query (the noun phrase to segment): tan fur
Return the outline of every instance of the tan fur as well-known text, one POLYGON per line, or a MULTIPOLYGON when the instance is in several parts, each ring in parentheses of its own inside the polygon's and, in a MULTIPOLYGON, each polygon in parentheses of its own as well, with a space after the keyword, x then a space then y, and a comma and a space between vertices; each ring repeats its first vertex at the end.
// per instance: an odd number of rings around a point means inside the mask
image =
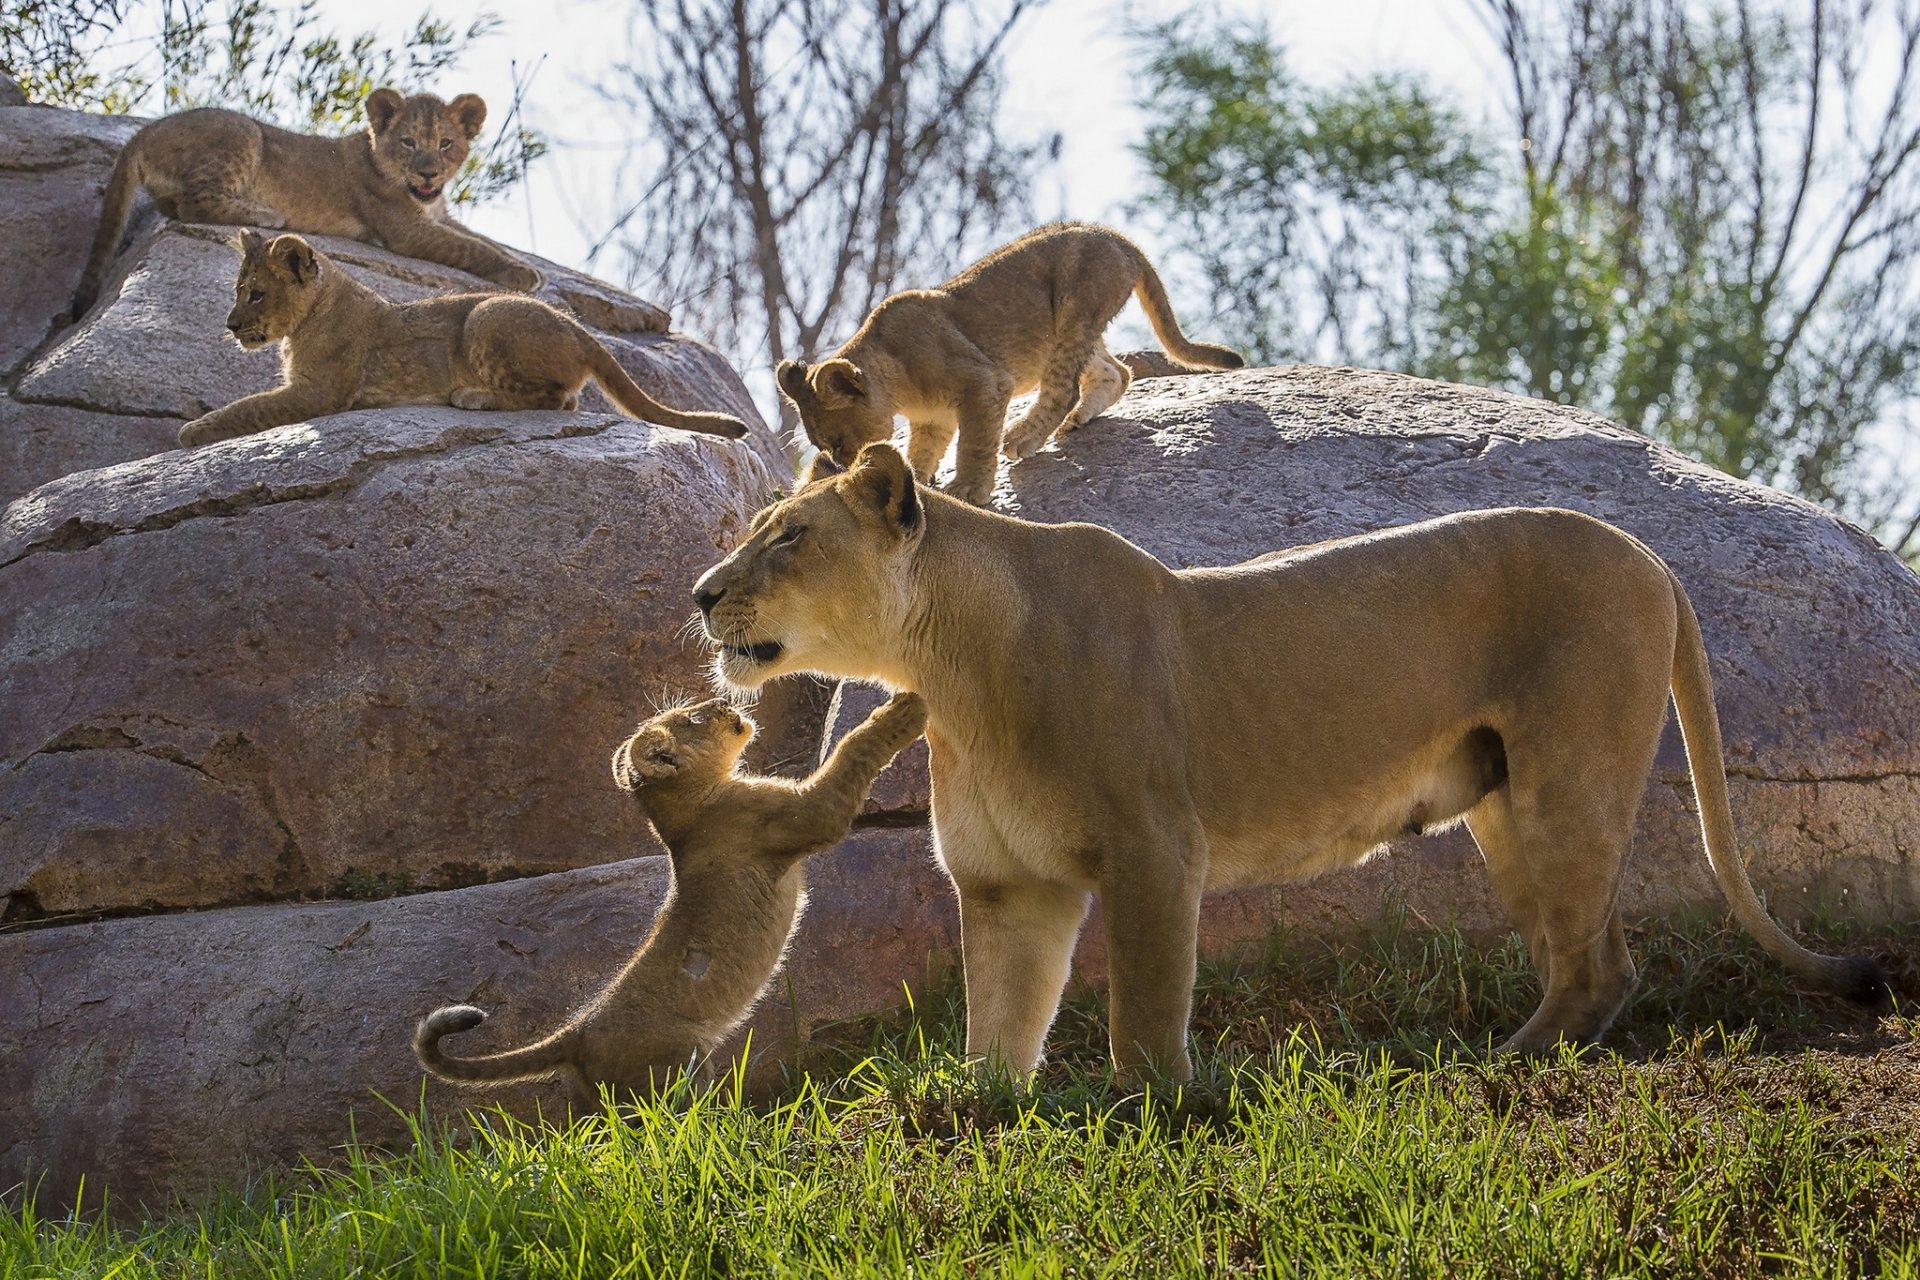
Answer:
POLYGON ((1158 337, 1174 360, 1191 367, 1241 368, 1243 359, 1228 348, 1189 341, 1178 327, 1159 277, 1136 244, 1111 229, 1078 222, 1045 226, 995 251, 936 289, 900 292, 884 300, 834 356, 811 366, 784 360, 776 371, 779 388, 793 402, 812 443, 844 467, 868 443, 890 439, 896 414, 911 421, 909 459, 918 478, 928 482, 958 432, 958 453, 950 493, 968 502, 985 503, 993 490, 997 449, 1015 460, 1042 448, 1058 431, 1074 429, 1103 412, 1123 395, 1133 376, 1105 349, 1103 332, 1131 295, 1138 296, 1158 337), (1019 420, 1005 424, 1010 398, 1037 388, 1040 394, 1019 420))
POLYGON ((486 105, 477 95, 462 94, 449 103, 427 94, 404 98, 391 88, 375 89, 365 101, 366 131, 335 138, 293 133, 226 109, 197 109, 158 119, 139 130, 121 152, 111 175, 94 244, 70 310, 75 320, 92 306, 123 236, 136 189, 146 187, 165 216, 191 222, 248 226, 350 237, 473 273, 514 290, 535 290, 544 282, 539 270, 448 217, 444 187, 457 175, 485 121, 486 105))
POLYGON ((630 416, 678 428, 732 437, 745 435, 746 424, 726 414, 666 409, 639 388, 593 335, 572 318, 539 300, 519 295, 465 294, 439 296, 405 304, 387 302, 297 235, 282 235, 269 242, 249 229, 238 238, 242 259, 227 328, 248 350, 282 341, 283 386, 247 397, 181 426, 181 445, 205 444, 346 410, 409 404, 447 404, 466 409, 573 409, 583 384, 591 377, 630 416))
POLYGON ((633 793, 671 856, 673 884, 645 942, 611 983, 557 1031, 528 1047, 477 1058, 451 1058, 438 1045, 444 1035, 478 1026, 486 1015, 471 1006, 444 1007, 420 1021, 413 1046, 426 1070, 467 1084, 561 1075, 578 1101, 591 1103, 599 1086, 643 1092, 716 1047, 745 1019, 778 969, 804 904, 803 859, 842 840, 879 770, 923 731, 925 706, 914 694, 897 695, 840 742, 823 766, 804 782, 739 774, 740 755, 753 735, 753 725, 721 698, 665 713, 645 723, 613 755, 616 784, 633 793))
POLYGON ((960 898, 970 1051, 1028 1071, 1039 1061, 1091 892, 1101 893, 1111 958, 1111 1051, 1121 1069, 1185 1076, 1199 900, 1205 890, 1292 879, 1361 860, 1391 837, 1465 819, 1545 982, 1542 1005, 1504 1047, 1518 1051, 1601 1036, 1635 980, 1617 903, 1623 862, 1672 691, 1694 776, 1709 859, 1738 919, 1798 976, 1864 1001, 1884 996, 1884 979, 1870 961, 1814 955, 1783 934, 1754 896, 1734 841, 1705 652, 1685 591, 1645 545, 1600 521, 1559 509, 1479 511, 1273 554, 1230 568, 1172 571, 1117 535, 1089 524, 1043 526, 997 515, 915 487, 905 461, 888 445, 873 445, 847 474, 818 480, 759 515, 744 543, 696 586, 723 680, 747 687, 791 671, 857 678, 921 693, 928 703, 936 845, 960 898))

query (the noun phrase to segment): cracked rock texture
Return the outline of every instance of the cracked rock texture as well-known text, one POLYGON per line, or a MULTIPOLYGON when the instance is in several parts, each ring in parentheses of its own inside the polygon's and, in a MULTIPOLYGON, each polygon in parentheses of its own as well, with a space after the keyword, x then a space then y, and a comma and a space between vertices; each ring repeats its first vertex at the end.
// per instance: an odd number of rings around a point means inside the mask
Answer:
POLYGON ((424 888, 587 865, 634 854, 630 801, 607 781, 609 752, 663 691, 703 687, 705 652, 678 633, 692 611, 687 586, 735 542, 775 478, 747 445, 591 413, 476 413, 421 407, 356 413, 54 480, 11 504, 0 524, 0 852, 0 886, 13 916, 219 904, 329 894, 355 875, 424 888))
MULTIPOLYGON (((143 196, 136 205, 130 237, 92 312, 64 331, 62 317, 83 265, 114 156, 141 121, 50 109, 0 107, 0 293, 10 304, 0 316, 0 371, 8 382, 0 401, 0 501, 10 500, 49 478, 169 450, 180 421, 278 383, 277 351, 244 352, 223 329, 239 257, 229 243, 236 229, 175 223, 160 219, 143 196)), ((749 423, 751 448, 783 478, 789 465, 778 439, 760 419, 742 383, 711 348, 685 335, 668 333, 666 312, 601 282, 542 261, 550 283, 540 296, 571 311, 594 329, 641 386, 669 406, 727 411, 749 423)), ((494 287, 480 278, 347 239, 312 237, 358 279, 394 301, 494 287)), ((588 411, 613 412, 596 388, 581 397, 588 411)))
MULTIPOLYGON (((369 1144, 405 1140, 405 1129, 381 1099, 416 1108, 424 1079, 408 1047, 416 1019, 442 1004, 471 1001, 489 1011, 488 1023, 448 1044, 465 1055, 521 1044, 552 1028, 614 973, 643 937, 668 885, 666 858, 648 857, 585 870, 377 902, 269 906, 112 921, 0 936, 0 1123, 0 1188, 42 1176, 40 1207, 71 1203, 83 1175, 92 1198, 105 1186, 120 1210, 197 1198, 256 1173, 329 1160, 352 1135, 369 1144)), ((902 983, 918 991, 927 975, 927 944, 952 949, 956 932, 951 895, 930 859, 924 830, 859 834, 808 864, 811 900, 787 963, 748 1026, 765 1081, 773 1054, 790 1054, 818 1026, 902 1002, 902 983)), ((552 1085, 522 1084, 466 1091, 430 1079, 424 1097, 434 1117, 450 1117, 466 1105, 502 1106, 522 1117, 565 1114, 564 1092, 552 1085)))
MULTIPOLYGON (((1866 917, 1908 916, 1920 907, 1920 578, 1859 529, 1807 503, 1698 465, 1667 448, 1583 412, 1524 398, 1382 373, 1306 366, 1157 380, 1133 390, 1109 413, 1001 473, 998 509, 1042 522, 1087 520, 1112 527, 1174 567, 1231 564, 1264 552, 1479 507, 1556 505, 1588 512, 1641 537, 1673 566, 1700 614, 1715 678, 1736 822, 1757 888, 1788 918, 1817 900, 1866 917)), ((1431 920, 1504 927, 1505 919, 1465 833, 1394 844, 1391 858, 1307 884, 1219 896, 1209 904, 1209 937, 1218 944, 1261 937, 1275 920, 1319 932, 1377 921, 1383 892, 1405 897, 1431 920)), ((1670 721, 1640 818, 1623 900, 1631 913, 1721 902, 1704 862, 1679 735, 1670 721)), ((1090 974, 1105 966, 1096 921, 1081 952, 1090 974)))

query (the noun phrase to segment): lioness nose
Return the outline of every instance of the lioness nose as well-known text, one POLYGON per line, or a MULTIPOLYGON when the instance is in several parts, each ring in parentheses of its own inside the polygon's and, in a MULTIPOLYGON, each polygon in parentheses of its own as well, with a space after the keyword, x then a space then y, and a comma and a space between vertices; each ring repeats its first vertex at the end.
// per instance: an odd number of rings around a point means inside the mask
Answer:
POLYGON ((695 585, 693 594, 696 602, 702 613, 710 613, 714 605, 718 603, 724 594, 724 589, 715 590, 707 586, 704 581, 695 585))

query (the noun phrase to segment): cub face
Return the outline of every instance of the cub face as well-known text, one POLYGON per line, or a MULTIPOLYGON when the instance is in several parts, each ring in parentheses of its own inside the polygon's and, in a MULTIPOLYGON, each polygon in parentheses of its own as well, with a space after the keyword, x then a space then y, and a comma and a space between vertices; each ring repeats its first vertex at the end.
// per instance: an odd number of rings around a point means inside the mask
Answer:
POLYGON ((370 92, 364 104, 376 170, 424 207, 440 201, 447 183, 459 173, 486 119, 486 103, 475 94, 461 94, 449 103, 427 93, 406 97, 387 87, 370 92))
POLYGON ((851 467, 865 445, 890 440, 894 427, 894 408, 870 383, 861 369, 846 359, 833 358, 810 367, 793 360, 782 361, 775 373, 780 389, 795 406, 810 442, 840 467, 851 467))
POLYGON ((724 777, 731 774, 755 732, 754 723, 721 697, 670 710, 645 721, 613 754, 612 767, 616 784, 629 792, 650 784, 689 778, 724 777))
POLYGON ((820 459, 800 492, 765 509, 755 519, 741 545, 694 586, 707 636, 716 647, 716 674, 727 686, 753 688, 776 676, 802 670, 853 678, 881 679, 887 674, 876 665, 890 647, 884 638, 905 623, 913 600, 907 566, 924 530, 924 507, 906 462, 890 444, 874 444, 861 451, 853 468, 843 473, 820 459))
POLYGON ((244 349, 252 350, 272 344, 287 336, 309 312, 318 295, 321 273, 334 267, 298 235, 281 235, 268 242, 256 231, 246 230, 235 241, 243 256, 235 283, 235 300, 226 321, 226 328, 244 349))

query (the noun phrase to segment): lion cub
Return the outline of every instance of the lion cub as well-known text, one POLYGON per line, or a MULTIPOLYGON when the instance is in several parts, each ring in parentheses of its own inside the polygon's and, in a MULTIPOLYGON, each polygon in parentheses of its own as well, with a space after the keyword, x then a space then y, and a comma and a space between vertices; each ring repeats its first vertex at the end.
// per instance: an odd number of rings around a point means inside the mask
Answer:
POLYGON ((1101 414, 1124 394, 1133 376, 1106 349, 1103 332, 1131 295, 1137 295, 1162 345, 1182 365, 1220 369, 1242 368, 1243 358, 1226 347, 1190 341, 1182 334, 1157 273, 1137 246, 1115 230, 1089 224, 1063 223, 1038 229, 990 254, 938 288, 896 293, 878 305, 855 335, 830 358, 810 366, 787 359, 776 369, 779 388, 794 403, 811 442, 842 466, 850 466, 863 445, 891 438, 895 415, 906 415, 911 425, 909 462, 918 479, 928 483, 957 431, 959 442, 951 494, 984 505, 993 491, 996 449, 1015 460, 1041 449, 1057 431, 1072 429, 1101 414), (1005 424, 1010 398, 1038 387, 1038 399, 1016 422, 1005 424))
POLYGON ((822 767, 803 782, 739 774, 739 759, 755 726, 721 698, 670 711, 645 722, 612 756, 616 784, 635 794, 671 857, 672 886, 644 944, 608 986, 558 1030, 529 1046, 477 1058, 451 1058, 438 1047, 443 1036, 479 1026, 486 1014, 470 1005, 444 1007, 419 1022, 414 1050, 424 1068, 450 1081, 482 1083, 561 1075, 581 1104, 592 1104, 600 1085, 642 1092, 719 1044, 745 1019, 776 972, 804 904, 803 859, 843 839, 875 777, 926 725, 926 708, 917 694, 898 694, 840 742, 822 767))
POLYGON ((379 88, 365 99, 365 133, 325 138, 290 132, 235 112, 210 108, 191 110, 151 122, 137 132, 118 156, 106 190, 102 216, 84 273, 71 304, 71 317, 77 320, 93 303, 124 233, 136 188, 146 187, 165 216, 183 221, 263 227, 342 236, 378 244, 397 253, 462 269, 510 288, 531 291, 544 283, 541 273, 509 252, 448 218, 444 186, 459 172, 486 118, 486 103, 474 94, 462 94, 449 103, 425 94, 404 98, 391 88, 379 88))
POLYGON ((236 242, 243 254, 227 328, 246 350, 282 341, 283 386, 241 399, 182 426, 177 437, 183 446, 209 443, 345 410, 409 404, 447 404, 466 409, 573 409, 581 386, 591 376, 628 415, 677 428, 738 438, 748 428, 729 415, 663 408, 641 389, 594 336, 573 319, 538 299, 517 295, 457 293, 399 305, 386 301, 295 234, 268 241, 249 229, 236 242))

